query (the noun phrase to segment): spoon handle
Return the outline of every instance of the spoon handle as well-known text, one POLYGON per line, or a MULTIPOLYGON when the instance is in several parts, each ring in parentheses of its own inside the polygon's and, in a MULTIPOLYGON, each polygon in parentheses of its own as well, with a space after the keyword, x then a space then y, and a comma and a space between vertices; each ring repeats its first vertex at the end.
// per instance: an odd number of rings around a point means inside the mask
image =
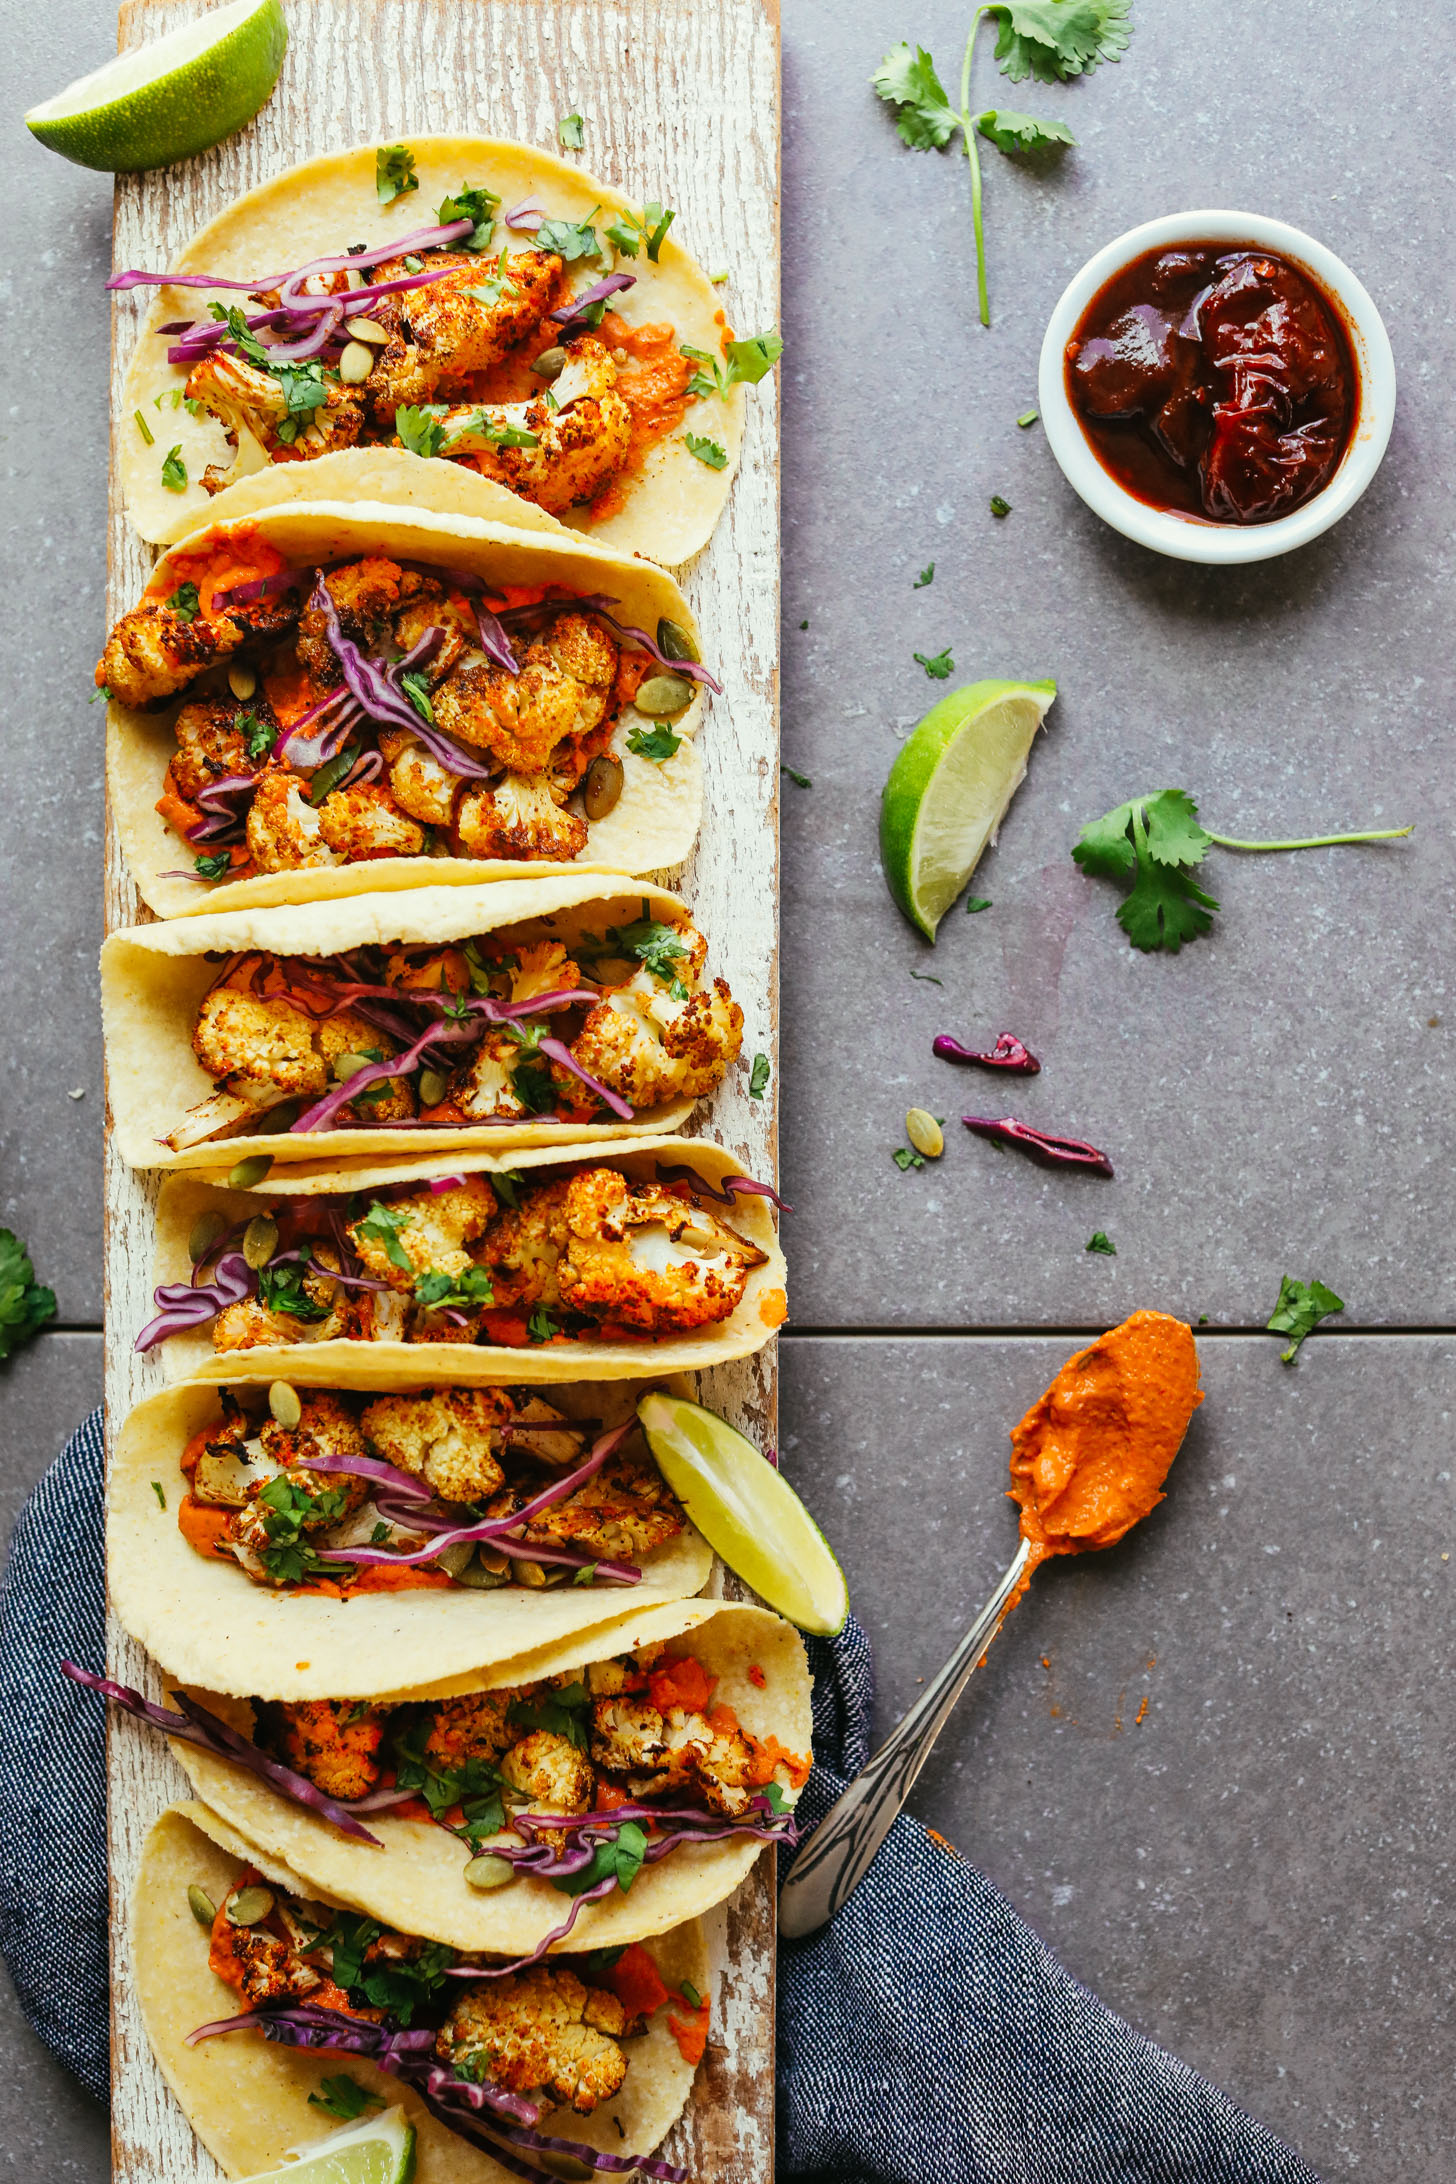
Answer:
POLYGON ((1028 1562, 1029 1542, 1023 1541, 1012 1564, 947 1662, 878 1751, 826 1815, 797 1859, 779 1898, 779 1930, 791 1939, 807 1936, 829 1922, 848 1899, 869 1868, 973 1670, 984 1657, 1028 1562))

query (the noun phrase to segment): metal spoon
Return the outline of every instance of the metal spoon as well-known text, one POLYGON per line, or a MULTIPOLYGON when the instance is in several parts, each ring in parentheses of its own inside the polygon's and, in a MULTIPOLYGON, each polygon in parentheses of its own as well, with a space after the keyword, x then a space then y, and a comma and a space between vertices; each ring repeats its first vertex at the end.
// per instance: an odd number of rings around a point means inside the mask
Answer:
POLYGON ((814 1933, 836 1915, 868 1870, 970 1676, 988 1651, 1029 1561, 1030 1542, 1023 1540, 1016 1556, 966 1634, 927 1689, 817 1827, 806 1849, 799 1853, 779 1899, 779 1931, 794 1939, 814 1933))

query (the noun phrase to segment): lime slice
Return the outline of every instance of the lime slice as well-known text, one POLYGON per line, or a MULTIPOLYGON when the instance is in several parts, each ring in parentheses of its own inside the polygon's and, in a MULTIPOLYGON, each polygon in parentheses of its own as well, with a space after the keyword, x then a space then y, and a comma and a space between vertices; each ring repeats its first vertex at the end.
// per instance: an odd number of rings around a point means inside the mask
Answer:
POLYGON ((268 98, 281 71, 288 35, 280 0, 232 0, 159 38, 122 54, 24 115, 34 137, 77 164, 104 171, 129 172, 166 166, 211 148, 247 123, 268 98))
POLYGON ((920 721, 897 756, 882 794, 879 844, 886 882, 899 909, 933 942, 940 920, 969 879, 1025 774, 1030 745, 1056 694, 1055 682, 1022 683, 985 680, 948 694, 920 721))
POLYGON ((745 1580, 767 1604, 803 1630, 831 1637, 843 1627, 849 1607, 846 1579, 826 1540, 795 1492, 753 1444, 720 1417, 692 1401, 654 1391, 639 1400, 638 1415, 659 1468, 702 1535, 736 1574, 745 1580))
POLYGON ((250 2184, 307 2184, 411 2184, 416 2166, 415 2131, 402 2108, 393 2107, 377 2117, 349 2127, 301 2150, 281 2167, 250 2180, 250 2184))

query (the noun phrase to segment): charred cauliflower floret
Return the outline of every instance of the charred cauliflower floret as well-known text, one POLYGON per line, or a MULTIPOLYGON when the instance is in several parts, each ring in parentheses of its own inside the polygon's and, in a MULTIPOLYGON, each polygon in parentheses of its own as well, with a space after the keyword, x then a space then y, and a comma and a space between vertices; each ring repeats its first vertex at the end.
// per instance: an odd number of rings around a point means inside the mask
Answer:
POLYGON ((743 1014, 724 979, 698 986, 707 946, 695 928, 683 927, 677 937, 682 952, 667 958, 662 973, 643 965, 592 1009, 570 1050, 583 1068, 642 1109, 677 1098, 702 1096, 719 1084, 742 1048, 743 1014))
POLYGON ((588 1987, 570 1970, 541 1965, 485 1983, 461 1997, 437 2035, 436 2056, 458 2075, 463 2065, 469 2074, 504 2091, 567 2105, 586 2116, 617 2093, 625 2078, 628 2064, 617 2042, 629 2022, 623 2004, 609 1992, 588 1987))
POLYGON ((518 676, 482 655, 469 661, 437 688, 432 701, 438 727, 463 743, 488 752, 509 774, 542 774, 560 740, 588 730, 579 725, 594 703, 594 693, 575 679, 544 647, 534 644, 528 648, 518 676))
POLYGON ((445 678, 467 650, 478 646, 478 625, 464 598, 451 598, 440 581, 421 577, 416 591, 393 618, 393 644, 401 656, 412 652, 419 641, 436 630, 441 633, 429 656, 418 664, 418 671, 431 688, 445 678))
POLYGON ((186 619, 161 599, 144 599, 115 623, 96 671, 96 682, 124 705, 137 708, 174 695, 212 665, 233 655, 247 640, 249 632, 240 619, 231 615, 213 618, 195 614, 186 619))
POLYGON ((561 807, 564 800, 545 776, 507 773, 495 784, 469 787, 460 801, 455 828, 460 852, 470 857, 524 861, 572 862, 587 844, 588 829, 585 819, 561 807))
POLYGON ((677 1706, 661 1713, 648 1699, 625 1694, 600 1698, 594 1703, 591 1752, 598 1765, 624 1779, 630 1796, 645 1797, 696 1788, 710 1808, 730 1818, 743 1814, 753 1793, 750 1781, 756 1758, 744 1735, 720 1715, 711 1719, 696 1711, 677 1706))
POLYGON ((350 1242, 370 1276, 385 1280, 394 1289, 411 1293, 419 1276, 437 1272, 458 1278, 474 1263, 465 1246, 486 1233, 497 1203, 487 1179, 477 1176, 437 1195, 425 1190, 395 1199, 387 1208, 372 1207, 349 1227, 350 1242), (408 1269, 399 1267, 391 1257, 379 1232, 387 1227, 395 1246, 409 1261, 408 1269))
POLYGON ((631 411, 617 384, 618 373, 609 351, 593 334, 581 334, 566 344, 566 362, 548 392, 527 403, 450 409, 444 418, 446 445, 451 456, 471 455, 482 474, 496 479, 522 497, 556 514, 595 497, 625 465, 630 451, 631 411), (533 445, 502 445, 509 429, 530 434, 533 445))
POLYGON ((438 1388, 416 1395, 389 1396, 369 1404, 361 1416, 361 1428, 379 1456, 428 1483, 442 1499, 461 1503, 483 1501, 501 1485, 504 1474, 495 1454, 516 1411, 511 1399, 503 1390, 438 1388))
MULTIPOLYGON (((261 761, 250 756, 249 745, 237 722, 248 715, 236 701, 213 699, 191 700, 178 712, 173 729, 178 748, 169 765, 170 780, 179 795, 191 801, 202 790, 219 780, 255 774, 261 761)), ((259 699, 249 710, 265 726, 274 726, 266 699, 259 699)))
MULTIPOLYGON (((326 570, 323 580, 337 613, 343 636, 367 653, 377 652, 393 635, 393 617, 431 581, 382 556, 370 556, 326 570)), ((299 662, 328 688, 338 685, 339 663, 328 640, 326 615, 310 601, 304 607, 298 623, 297 654, 299 662)))
POLYGON ((327 1989, 332 1996, 339 1993, 319 1970, 307 1963, 290 1944, 261 1925, 235 1926, 227 1916, 227 1904, 257 1882, 257 1876, 245 1871, 231 1888, 214 1921, 208 1967, 235 1990, 248 2008, 260 2008, 286 2001, 320 2002, 327 1989))
POLYGON ((450 770, 422 743, 402 729, 384 729, 379 736, 379 747, 389 765, 389 789, 400 809, 422 825, 449 829, 454 819, 456 799, 465 784, 463 777, 450 770))
POLYGON ((269 770, 258 783, 247 812, 245 834, 249 855, 261 873, 334 866, 340 859, 323 835, 320 812, 308 803, 306 781, 300 776, 280 768, 269 770))
POLYGON ((560 1179, 522 1195, 520 1206, 503 1210, 485 1232, 479 1257, 490 1275, 498 1304, 529 1310, 539 1304, 549 1309, 562 1301, 557 1268, 568 1241, 567 1208, 569 1181, 560 1179))
MULTIPOLYGON (((356 444, 366 417, 362 389, 326 378, 323 404, 309 412, 290 411, 281 379, 240 356, 218 349, 194 367, 186 383, 186 398, 199 403, 222 424, 228 441, 236 450, 246 432, 269 457, 303 461, 356 444)), ((237 463, 227 469, 211 466, 201 482, 214 492, 236 481, 237 463)))
POLYGON ((507 1783, 541 1807, 565 1813, 585 1813, 590 1809, 596 1783, 589 1760, 566 1737, 545 1729, 533 1730, 506 1751, 501 1761, 501 1771, 507 1783))
POLYGON ((380 1754, 388 1711, 362 1700, 323 1700, 273 1704, 265 1710, 263 1721, 270 1749, 286 1764, 335 1799, 351 1799, 365 1796, 378 1786, 381 1767, 380 1754))
POLYGON ((631 1184, 615 1169, 595 1169, 579 1173, 567 1184, 563 1214, 568 1238, 554 1273, 564 1305, 595 1319, 613 1321, 648 1332, 685 1331, 729 1319, 741 1299, 750 1269, 765 1262, 765 1255, 709 1211, 660 1186, 631 1184))
MULTIPOLYGON (((653 1463, 619 1452, 570 1497, 547 1508, 527 1524, 520 1536, 525 1543, 580 1548, 596 1558, 638 1563, 684 1529, 683 1511, 653 1463)), ((500 1493, 487 1505, 487 1517, 501 1519, 526 1506, 540 1488, 525 1482, 500 1493)))
POLYGON ((333 790, 323 798, 317 813, 320 834, 327 847, 346 863, 382 857, 418 855, 425 841, 421 827, 401 812, 390 793, 380 785, 366 782, 333 790))
MULTIPOLYGON (((348 1520, 369 1497, 368 1481, 353 1474, 316 1468, 314 1459, 367 1454, 366 1446, 355 1418, 335 1394, 304 1394, 299 1425, 286 1429, 270 1417, 264 1421, 259 1436, 274 1477, 286 1472, 291 1504, 289 1519, 302 1534, 328 1530, 348 1520), (305 1513, 301 1496, 314 1507, 305 1513)), ((231 1539, 247 1558, 259 1558, 275 1543, 277 1510, 269 1492, 273 1479, 260 1479, 250 1488, 247 1503, 232 1523, 231 1539)), ((248 1560, 251 1574, 270 1577, 274 1574, 248 1560)))
MULTIPOLYGON (((533 333, 555 301, 563 271, 560 258, 544 251, 531 250, 485 262, 478 253, 432 252, 428 267, 448 265, 456 269, 430 283, 382 301, 375 314, 391 331, 391 337, 365 387, 377 419, 388 425, 399 405, 428 403, 440 389, 457 388, 469 377, 502 360, 509 350, 533 333)), ((404 276, 403 259, 381 265, 373 277, 380 282, 404 276)))
POLYGON ((502 1689, 440 1701, 431 1710, 429 1732, 423 1747, 424 1762, 442 1772, 456 1772, 472 1759, 497 1760, 520 1739, 520 1729, 509 1720, 512 1703, 522 1694, 516 1689, 502 1689))
POLYGON ((520 1043, 506 1030, 487 1033, 461 1066, 451 1084, 450 1096, 468 1120, 523 1119, 531 1112, 516 1086, 514 1073, 524 1054, 520 1043))
POLYGON ((328 1084, 324 1060, 315 1047, 315 1023, 280 997, 254 994, 228 985, 215 987, 202 1001, 191 1041, 199 1064, 216 1082, 231 1089, 256 1086, 278 1100, 294 1096, 320 1096, 328 1084))
POLYGON ((329 1270, 338 1270, 338 1254, 328 1245, 313 1246, 313 1265, 303 1276, 301 1287, 316 1315, 313 1319, 270 1309, 258 1295, 224 1307, 212 1324, 213 1347, 218 1353, 264 1346, 285 1346, 299 1343, 354 1338, 360 1331, 360 1307, 345 1288, 328 1278, 329 1270))

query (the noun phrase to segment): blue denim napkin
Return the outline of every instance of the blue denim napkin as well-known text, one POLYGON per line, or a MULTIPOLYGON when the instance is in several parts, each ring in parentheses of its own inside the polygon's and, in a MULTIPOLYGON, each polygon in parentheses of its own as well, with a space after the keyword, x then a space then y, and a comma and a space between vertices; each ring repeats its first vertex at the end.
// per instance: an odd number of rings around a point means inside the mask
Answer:
MULTIPOLYGON (((778 2091, 780 2184, 1318 2184, 1311 2169, 1220 2091, 1126 2025, 1069 1975, 987 1879, 916 1821, 900 1817, 867 1879, 826 1932, 780 1948, 778 2091)), ((100 1412, 88 1418, 34 1492, 17 1527, 0 1596, 0 1949, 36 2033, 99 2100, 107 2093, 107 1964, 102 1710, 97 1700, 56 1673, 61 1657, 103 1667, 102 1437, 100 1412)), ((798 1811, 807 1834, 869 1755, 874 1663, 864 1631, 852 1620, 836 1641, 811 1640, 817 1764, 798 1811)))

